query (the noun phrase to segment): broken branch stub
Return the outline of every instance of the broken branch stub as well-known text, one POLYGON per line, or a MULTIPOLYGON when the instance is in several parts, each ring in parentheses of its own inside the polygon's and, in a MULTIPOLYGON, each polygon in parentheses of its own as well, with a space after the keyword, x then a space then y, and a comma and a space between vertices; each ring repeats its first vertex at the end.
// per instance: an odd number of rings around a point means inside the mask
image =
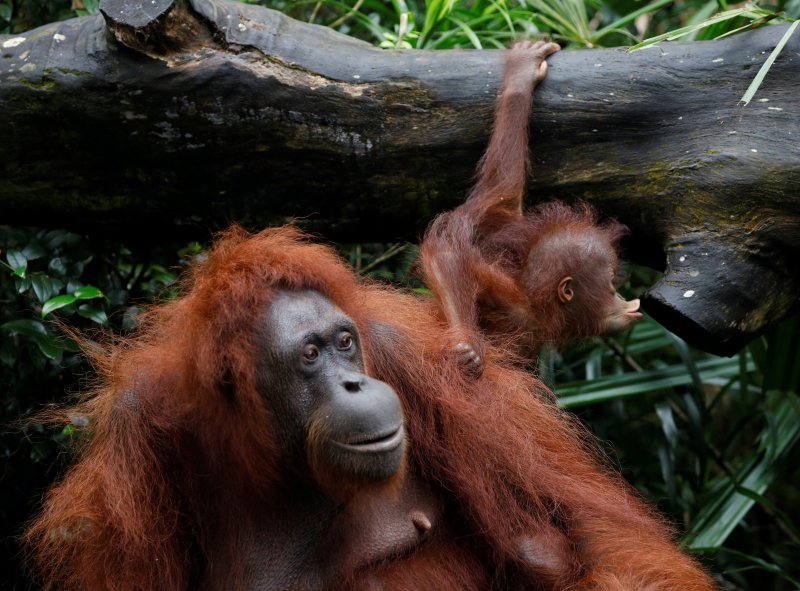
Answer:
POLYGON ((690 343, 709 352, 727 356, 733 355, 774 321, 795 308, 800 294, 800 275, 797 263, 790 265, 784 250, 775 251, 775 245, 757 235, 741 240, 735 238, 725 241, 697 233, 677 239, 667 247, 667 268, 665 274, 643 297, 643 306, 650 315, 690 343))

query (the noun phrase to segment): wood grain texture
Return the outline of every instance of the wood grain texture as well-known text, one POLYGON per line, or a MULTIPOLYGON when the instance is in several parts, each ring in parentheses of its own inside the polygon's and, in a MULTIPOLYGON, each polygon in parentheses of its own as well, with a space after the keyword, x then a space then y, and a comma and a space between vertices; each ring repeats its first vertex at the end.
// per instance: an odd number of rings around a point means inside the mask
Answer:
MULTIPOLYGON (((236 220, 254 228, 298 218, 305 228, 348 241, 416 239, 433 215, 462 201, 490 130, 494 97, 501 77, 502 51, 386 51, 264 8, 223 0, 158 0, 145 15, 128 0, 110 0, 100 5, 105 16, 74 19, 13 36, 0 36, 0 203, 4 223, 50 224, 130 235, 145 227, 156 241, 166 232, 200 236, 236 220)), ((750 106, 737 103, 786 27, 767 27, 722 41, 662 45, 631 54, 620 49, 561 52, 552 57, 548 78, 537 91, 531 129, 534 178, 529 189, 529 200, 585 199, 632 227, 626 257, 655 266, 668 264, 666 276, 646 296, 646 309, 688 340, 726 355, 797 306, 800 244, 800 38, 791 39, 750 106)))

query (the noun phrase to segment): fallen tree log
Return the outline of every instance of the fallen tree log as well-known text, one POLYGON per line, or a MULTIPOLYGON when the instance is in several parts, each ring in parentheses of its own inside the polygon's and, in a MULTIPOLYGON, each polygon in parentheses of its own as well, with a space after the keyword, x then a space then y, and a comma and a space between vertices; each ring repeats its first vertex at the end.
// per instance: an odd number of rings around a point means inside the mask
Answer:
MULTIPOLYGON (((301 217, 300 223, 331 238, 349 240, 416 238, 431 216, 461 201, 490 130, 493 99, 501 76, 502 53, 497 51, 386 51, 260 7, 222 0, 103 1, 100 16, 55 23, 17 36, 0 36, 0 168, 0 206, 3 223, 67 226, 162 240, 165 233, 205 233, 235 220, 254 227, 301 217)), ((800 287, 800 194, 800 40, 793 38, 774 65, 754 102, 745 107, 736 103, 786 28, 769 27, 718 42, 668 44, 628 55, 622 49, 562 52, 551 59, 550 75, 537 93, 532 129, 534 172, 530 199, 585 199, 632 227, 628 258, 664 268, 667 273, 645 296, 645 308, 677 334, 710 351, 730 355, 775 320, 796 309, 800 287)))

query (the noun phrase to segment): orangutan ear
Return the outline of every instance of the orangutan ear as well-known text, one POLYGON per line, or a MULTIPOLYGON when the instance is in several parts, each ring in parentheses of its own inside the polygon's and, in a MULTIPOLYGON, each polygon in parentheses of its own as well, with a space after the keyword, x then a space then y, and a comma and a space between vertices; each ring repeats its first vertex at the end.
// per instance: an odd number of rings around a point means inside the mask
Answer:
POLYGON ((566 303, 572 300, 574 296, 574 293, 572 287, 572 276, 566 276, 559 282, 558 287, 558 297, 561 302, 566 303))

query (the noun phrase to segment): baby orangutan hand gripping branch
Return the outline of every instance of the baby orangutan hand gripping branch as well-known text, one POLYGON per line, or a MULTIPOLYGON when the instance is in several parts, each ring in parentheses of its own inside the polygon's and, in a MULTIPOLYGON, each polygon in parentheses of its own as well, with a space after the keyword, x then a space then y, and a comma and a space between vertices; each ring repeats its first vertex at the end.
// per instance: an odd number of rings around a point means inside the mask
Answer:
POLYGON ((529 173, 528 126, 533 90, 547 73, 546 58, 560 49, 555 43, 520 41, 508 53, 502 87, 497 101, 494 127, 488 147, 479 165, 476 182, 465 204, 436 218, 429 228, 422 245, 422 260, 426 281, 436 295, 453 334, 454 349, 462 363, 479 376, 483 369, 476 330, 481 329, 491 336, 507 338, 522 358, 535 359, 542 344, 560 345, 584 337, 616 334, 628 328, 641 318, 638 300, 627 302, 616 292, 615 283, 618 271, 618 241, 627 229, 615 221, 599 223, 597 214, 588 204, 569 206, 560 202, 546 203, 523 214, 523 201, 526 179, 529 173))

